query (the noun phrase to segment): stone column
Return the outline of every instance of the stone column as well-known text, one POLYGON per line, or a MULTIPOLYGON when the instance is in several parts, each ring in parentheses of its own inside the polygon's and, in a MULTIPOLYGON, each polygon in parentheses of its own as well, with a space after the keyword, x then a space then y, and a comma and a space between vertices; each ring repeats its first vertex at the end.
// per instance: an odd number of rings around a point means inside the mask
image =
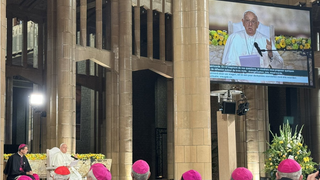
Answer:
POLYGON ((76 79, 75 54, 76 36, 75 23, 76 25, 76 0, 64 1, 66 0, 56 0, 57 14, 57 46, 56 50, 57 70, 57 82, 58 124, 58 144, 63 143, 63 142, 67 144, 70 152, 75 152, 75 99, 76 87, 75 89, 76 79))
POLYGON ((166 54, 165 49, 165 14, 164 12, 165 2, 163 2, 163 12, 160 12, 159 15, 159 37, 160 35, 159 39, 160 43, 159 41, 160 60, 163 62, 165 62, 165 52, 166 54))
POLYGON ((56 24, 56 14, 55 1, 47 1, 47 57, 47 68, 46 91, 46 100, 47 106, 46 104, 47 110, 46 108, 47 116, 47 148, 51 148, 58 145, 57 138, 56 124, 57 112, 56 105, 57 101, 56 96, 56 61, 55 63, 56 57, 56 39, 57 35, 56 24))
POLYGON ((132 154, 132 95, 132 11, 131 0, 119 0, 119 4, 118 8, 119 14, 119 74, 119 111, 119 120, 120 124, 119 129, 119 165, 119 179, 122 180, 131 178, 132 154))
POLYGON ((268 118, 268 90, 266 86, 262 86, 244 85, 244 92, 247 98, 249 105, 250 110, 246 113, 245 118, 245 138, 243 142, 247 142, 245 147, 246 149, 245 154, 247 161, 246 167, 251 171, 254 177, 253 180, 259 180, 260 176, 265 178, 264 168, 265 156, 264 152, 267 148, 267 144, 266 144, 268 136, 268 127, 267 129, 269 123, 268 118))
POLYGON ((98 49, 102 49, 102 0, 96 0, 96 34, 95 39, 96 37, 96 43, 95 47, 98 49))
POLYGON ((12 110, 13 86, 13 78, 11 77, 7 77, 6 88, 6 108, 5 131, 5 144, 11 144, 12 142, 12 110))
POLYGON ((107 84, 106 93, 106 122, 107 134, 106 134, 107 144, 106 151, 107 149, 106 157, 112 159, 112 165, 111 172, 113 180, 119 180, 120 178, 119 151, 120 147, 119 138, 120 131, 119 126, 119 79, 120 81, 119 74, 119 12, 119 4, 118 0, 111 0, 111 9, 110 7, 112 18, 110 18, 111 22, 111 49, 114 55, 111 63, 111 70, 107 72, 106 77, 106 86, 107 84))
POLYGON ((208 0, 198 0, 191 1, 179 0, 175 0, 173 3, 173 36, 174 58, 174 109, 174 179, 179 179, 184 172, 190 169, 194 169, 200 172, 202 179, 211 179, 212 175, 211 144, 211 131, 210 108, 210 80, 209 71, 204 70, 209 68, 209 52, 208 33, 209 29, 208 16, 208 0))
POLYGON ((311 137, 312 145, 308 145, 311 147, 310 149, 312 153, 313 158, 315 162, 319 162, 320 158, 320 152, 319 154, 320 146, 320 130, 319 132, 320 124, 320 98, 319 81, 320 73, 319 68, 315 68, 315 76, 314 74, 315 80, 315 88, 310 90, 310 104, 311 106, 310 119, 312 119, 311 124, 311 134, 310 132, 311 137))
POLYGON ((151 8, 147 9, 147 47, 148 45, 147 50, 147 57, 151 59, 153 59, 153 8, 152 4, 153 4, 152 0, 150 2, 150 7, 151 8))
POLYGON ((7 21, 6 18, 6 1, 1 1, 0 6, 0 34, 2 40, 0 44, 0 85, 1 83, 0 92, 0 170, 0 178, 4 177, 3 176, 4 162, 3 160, 4 148, 5 130, 4 132, 5 124, 5 105, 6 77, 5 71, 6 67, 5 61, 6 51, 6 40, 5 42, 6 36, 7 21))
POLYGON ((173 95, 173 82, 172 80, 168 80, 167 83, 167 154, 168 152, 167 160, 168 164, 167 168, 168 172, 168 179, 174 179, 174 111, 173 113, 174 109, 173 102, 174 104, 173 95))
POLYGON ((80 45, 85 46, 83 47, 87 46, 87 33, 86 35, 87 31, 87 0, 80 0, 80 45))
POLYGON ((134 54, 138 57, 140 57, 140 32, 141 34, 140 29, 140 3, 139 3, 140 1, 139 0, 137 6, 134 7, 134 32, 135 42, 133 42, 134 44, 134 54))

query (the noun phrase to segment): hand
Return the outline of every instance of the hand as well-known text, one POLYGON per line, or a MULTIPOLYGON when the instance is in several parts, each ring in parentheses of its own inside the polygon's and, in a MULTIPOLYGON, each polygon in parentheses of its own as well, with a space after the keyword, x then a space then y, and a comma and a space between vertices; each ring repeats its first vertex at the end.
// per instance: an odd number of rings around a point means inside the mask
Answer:
POLYGON ((31 171, 25 173, 28 175, 33 175, 33 172, 31 171))
POLYGON ((316 177, 318 176, 319 172, 319 171, 316 172, 308 175, 307 180, 317 180, 316 177))
POLYGON ((78 158, 78 154, 75 154, 74 157, 78 158))
POLYGON ((266 48, 268 51, 268 55, 270 58, 273 57, 273 54, 271 50, 272 50, 272 42, 270 37, 270 42, 267 38, 266 40, 266 44, 267 42, 266 48))

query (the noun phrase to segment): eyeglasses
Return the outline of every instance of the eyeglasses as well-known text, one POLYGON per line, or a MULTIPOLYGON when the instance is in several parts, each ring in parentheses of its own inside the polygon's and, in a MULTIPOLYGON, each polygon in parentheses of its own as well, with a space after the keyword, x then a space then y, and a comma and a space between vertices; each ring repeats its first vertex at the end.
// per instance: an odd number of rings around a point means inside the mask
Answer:
POLYGON ((244 20, 245 24, 249 25, 251 23, 253 25, 254 25, 258 22, 254 20, 252 21, 248 20, 244 20))

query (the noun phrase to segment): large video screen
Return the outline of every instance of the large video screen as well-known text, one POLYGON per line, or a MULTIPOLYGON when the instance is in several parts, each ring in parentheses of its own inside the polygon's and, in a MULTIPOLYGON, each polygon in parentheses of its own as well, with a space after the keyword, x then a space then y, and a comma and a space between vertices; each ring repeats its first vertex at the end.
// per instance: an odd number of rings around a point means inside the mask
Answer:
POLYGON ((209 38, 210 78, 211 82, 242 83, 287 86, 303 86, 307 87, 314 86, 313 79, 313 55, 311 38, 312 34, 311 29, 311 9, 303 7, 289 6, 243 1, 238 2, 219 0, 209 0, 209 38))

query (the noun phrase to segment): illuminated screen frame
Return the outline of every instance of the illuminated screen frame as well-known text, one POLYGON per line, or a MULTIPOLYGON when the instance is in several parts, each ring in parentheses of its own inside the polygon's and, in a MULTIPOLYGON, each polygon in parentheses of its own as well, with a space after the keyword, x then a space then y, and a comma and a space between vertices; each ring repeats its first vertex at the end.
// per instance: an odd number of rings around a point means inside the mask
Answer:
MULTIPOLYGON (((313 50, 315 43, 311 40, 313 35, 312 26, 313 22, 311 8, 276 4, 264 3, 252 1, 238 1, 216 0, 209 0, 209 39, 210 79, 211 83, 235 83, 261 85, 280 86, 309 87, 314 87, 314 54, 313 50), (222 64, 227 62, 224 57, 225 47, 229 47, 228 40, 232 42, 228 31, 228 22, 231 21, 243 25, 241 21, 246 10, 251 10, 255 12, 260 23, 274 28, 274 38, 272 52, 278 53, 283 60, 283 66, 268 68, 271 66, 261 67, 248 67, 248 65, 243 65, 237 64, 222 64), (288 42, 285 47, 283 41, 288 42), (310 19, 301 20, 306 17, 310 19), (287 17, 282 15, 288 15, 287 17)), ((267 55, 266 46, 260 45, 260 50, 267 55)), ((252 50, 260 57, 258 53, 258 49, 252 45, 252 50)), ((263 61, 262 56, 260 62, 263 61)), ((272 58, 269 60, 272 62, 272 58)))

